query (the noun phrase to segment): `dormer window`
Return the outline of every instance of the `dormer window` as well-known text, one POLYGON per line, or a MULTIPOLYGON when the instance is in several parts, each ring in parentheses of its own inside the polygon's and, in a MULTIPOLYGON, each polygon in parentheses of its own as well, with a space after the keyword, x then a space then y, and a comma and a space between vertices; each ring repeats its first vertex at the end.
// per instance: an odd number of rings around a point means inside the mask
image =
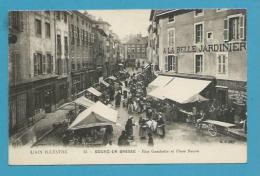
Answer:
POLYGON ((204 11, 202 9, 199 9, 195 10, 195 15, 194 13, 195 17, 202 16, 204 15, 204 11))
POLYGON ((175 16, 174 15, 170 15, 168 19, 168 22, 174 22, 175 20, 175 16))

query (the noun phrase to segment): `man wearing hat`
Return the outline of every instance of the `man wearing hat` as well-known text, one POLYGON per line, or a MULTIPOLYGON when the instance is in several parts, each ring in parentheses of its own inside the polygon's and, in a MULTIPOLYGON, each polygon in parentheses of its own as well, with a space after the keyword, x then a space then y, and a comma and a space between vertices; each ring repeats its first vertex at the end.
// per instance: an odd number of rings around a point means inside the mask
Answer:
POLYGON ((160 137, 163 138, 165 137, 165 123, 162 117, 162 113, 160 111, 159 113, 157 123, 158 126, 157 131, 160 137))
POLYGON ((129 118, 126 123, 125 128, 126 133, 129 139, 133 139, 133 126, 135 126, 133 123, 133 116, 129 116, 129 118))

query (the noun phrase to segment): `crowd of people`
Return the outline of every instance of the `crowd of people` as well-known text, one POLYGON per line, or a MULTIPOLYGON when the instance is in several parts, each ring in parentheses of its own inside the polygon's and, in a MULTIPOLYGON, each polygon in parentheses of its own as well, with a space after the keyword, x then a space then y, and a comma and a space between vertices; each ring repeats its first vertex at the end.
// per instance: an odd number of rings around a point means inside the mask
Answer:
MULTIPOLYGON (((167 123, 176 121, 191 122, 195 123, 198 125, 206 119, 216 120, 224 122, 238 124, 242 120, 239 118, 244 112, 236 112, 234 107, 219 103, 214 99, 202 102, 196 102, 185 105, 177 104, 168 100, 159 100, 147 96, 147 86, 152 80, 152 74, 148 76, 145 72, 135 73, 135 72, 131 75, 126 71, 116 74, 117 80, 106 80, 110 85, 105 85, 101 83, 94 87, 103 94, 95 99, 100 101, 105 104, 113 106, 118 109, 122 105, 128 113, 128 119, 127 119, 123 130, 122 130, 117 142, 119 146, 129 146, 136 138, 135 134, 139 134, 139 139, 145 141, 146 139, 149 146, 154 146, 154 137, 164 138, 166 135, 165 127, 167 123), (139 127, 138 133, 134 133, 134 125, 139 127), (139 121, 136 123, 133 121, 139 121)), ((113 129, 107 129, 102 138, 105 145, 112 143, 113 129)), ((81 140, 86 141, 83 137, 81 140)))

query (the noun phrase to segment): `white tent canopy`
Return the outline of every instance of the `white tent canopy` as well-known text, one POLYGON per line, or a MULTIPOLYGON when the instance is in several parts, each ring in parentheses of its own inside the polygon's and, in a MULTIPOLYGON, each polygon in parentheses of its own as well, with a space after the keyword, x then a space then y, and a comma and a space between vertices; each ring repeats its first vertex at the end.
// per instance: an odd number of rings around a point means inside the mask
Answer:
POLYGON ((94 103, 94 102, 90 100, 83 96, 81 97, 80 97, 73 101, 75 103, 85 107, 88 108, 96 103, 94 103))
POLYGON ((118 79, 114 76, 109 76, 108 78, 115 81, 116 80, 118 79))
POLYGON ((105 82, 107 81, 101 80, 100 79, 100 83, 106 86, 107 87, 109 87, 109 83, 105 82))
POLYGON ((97 102, 92 106, 79 114, 77 117, 69 127, 68 129, 73 130, 79 129, 92 127, 96 126, 109 125, 115 124, 117 120, 118 112, 112 109, 100 102, 97 102))
POLYGON ((163 87, 162 93, 165 98, 175 101, 182 104, 189 103, 192 98, 197 95, 208 86, 211 82, 212 81, 194 79, 182 78, 175 77, 167 86, 163 87))
POLYGON ((88 108, 94 104, 94 102, 90 100, 83 96, 80 97, 73 101, 68 103, 66 103, 59 107, 58 109, 69 110, 73 110, 75 108, 75 104, 80 105, 86 108, 88 108))
POLYGON ((162 100, 167 99, 165 98, 172 100, 181 104, 189 103, 197 101, 205 101, 209 100, 207 99, 198 94, 207 87, 211 82, 212 81, 193 79, 175 77, 172 81, 170 81, 167 85, 163 87, 159 87, 152 91, 147 94, 149 95, 162 100))
POLYGON ((172 76, 166 76, 160 75, 148 85, 148 92, 150 92, 156 88, 160 87, 164 87, 166 85, 175 78, 171 77, 172 76))
POLYGON ((102 95, 102 93, 95 89, 96 88, 91 87, 87 89, 87 91, 95 95, 95 96, 99 96, 98 97, 102 95))

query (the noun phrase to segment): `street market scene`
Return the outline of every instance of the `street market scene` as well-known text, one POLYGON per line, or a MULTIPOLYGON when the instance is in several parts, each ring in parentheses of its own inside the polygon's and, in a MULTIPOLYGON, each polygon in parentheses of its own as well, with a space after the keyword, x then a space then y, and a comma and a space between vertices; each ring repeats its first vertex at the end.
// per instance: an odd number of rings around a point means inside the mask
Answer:
MULTIPOLYGON (((84 11, 10 11, 9 16, 9 144, 15 147, 28 146, 35 148, 45 146, 94 147, 119 146, 123 147, 142 146, 155 147, 162 144, 169 145, 184 144, 188 145, 213 144, 221 144, 246 147, 247 143, 247 64, 246 41, 246 9, 171 9, 169 10, 140 10, 132 13, 136 15, 141 14, 146 21, 135 33, 125 30, 123 34, 116 34, 117 28, 113 26, 118 15, 117 11, 88 10, 84 11)), ((131 10, 125 10, 125 16, 129 16, 131 10)))

